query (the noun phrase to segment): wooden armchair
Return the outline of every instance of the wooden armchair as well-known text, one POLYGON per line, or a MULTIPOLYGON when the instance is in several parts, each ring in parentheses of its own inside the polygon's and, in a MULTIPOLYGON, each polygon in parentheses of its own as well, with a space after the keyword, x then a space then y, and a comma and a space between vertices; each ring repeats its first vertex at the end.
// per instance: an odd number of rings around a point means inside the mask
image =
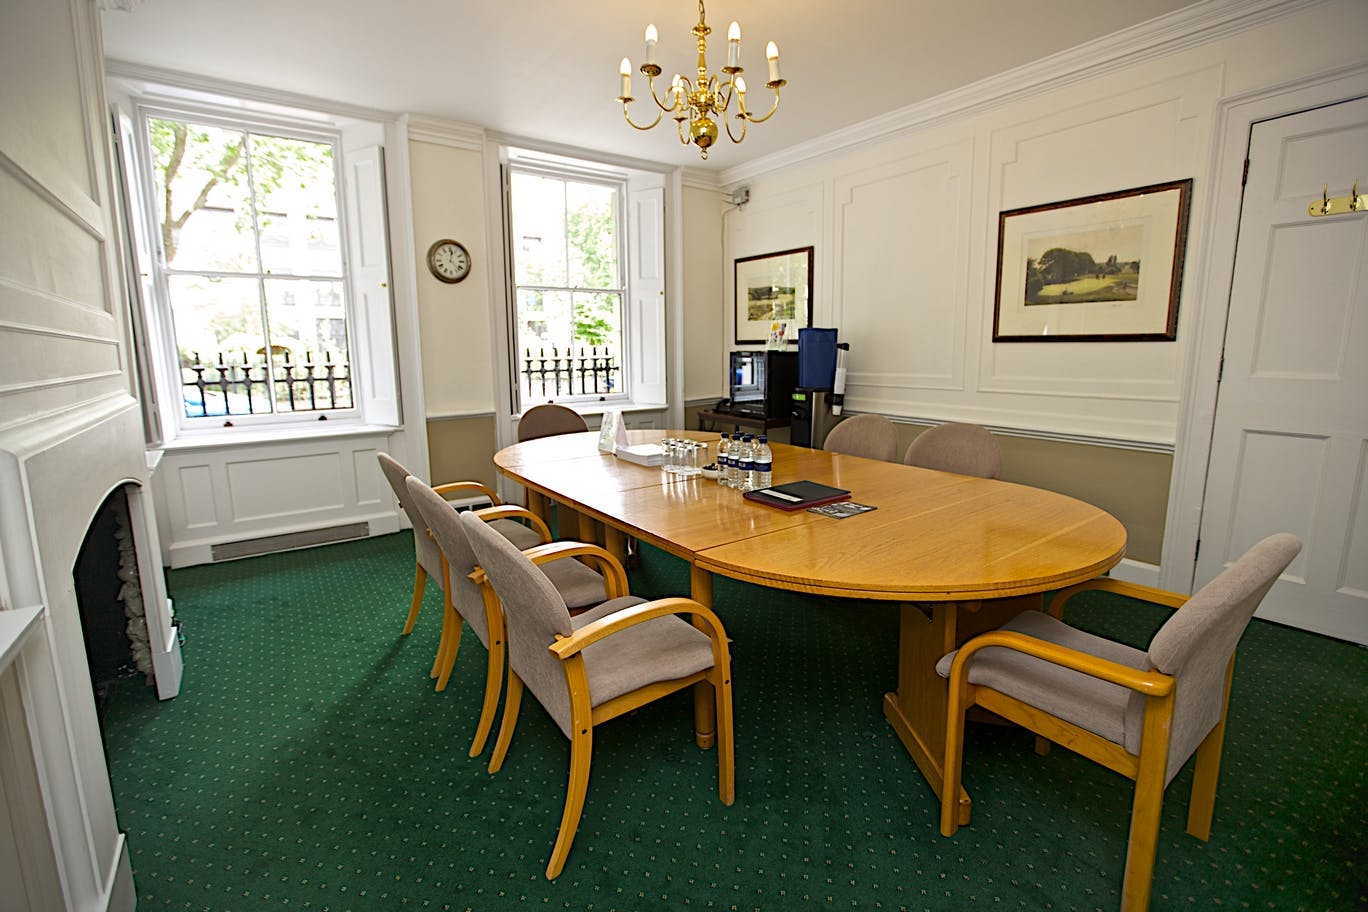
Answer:
POLYGON ((490 772, 498 771, 506 756, 518 717, 524 684, 535 696, 570 741, 570 768, 564 812, 546 871, 549 880, 562 872, 583 810, 589 776, 594 726, 690 686, 712 687, 716 709, 720 799, 729 806, 735 796, 729 647, 722 623, 711 610, 689 599, 670 598, 649 602, 626 594, 625 573, 612 554, 593 544, 560 543, 521 553, 471 515, 461 519, 486 581, 502 602, 509 640, 508 687, 499 735, 492 755, 490 772), (612 585, 608 601, 573 619, 538 563, 550 554, 583 556, 599 561, 612 585), (692 615, 692 626, 678 615, 692 615))
MULTIPOLYGON (((433 542, 421 517, 410 507, 406 481, 410 474, 403 466, 383 451, 377 456, 380 467, 398 502, 413 528, 415 551, 415 577, 409 612, 403 631, 404 636, 411 633, 418 617, 428 577, 443 586, 439 550, 433 542)), ((485 496, 495 507, 502 503, 494 491, 478 481, 462 481, 438 485, 434 490, 446 499, 459 494, 485 496)), ((497 528, 520 548, 531 547, 545 540, 536 529, 528 527, 518 522, 507 521, 499 523, 497 528)), ((443 588, 445 607, 450 609, 450 600, 443 588)), ((436 660, 431 675, 439 676, 436 660)))
MULTIPOLYGON (((488 651, 484 702, 469 756, 477 756, 484 748, 501 692, 506 640, 502 614, 497 601, 490 601, 468 575, 475 567, 475 557, 455 512, 434 488, 411 476, 406 483, 410 501, 415 505, 440 555, 440 574, 446 595, 443 628, 437 659, 437 690, 444 690, 450 677, 459 648, 463 622, 468 623, 488 651)), ((575 560, 561 560, 545 569, 559 595, 573 606, 601 604, 608 588, 602 576, 575 560)), ((468 512, 507 541, 497 525, 521 519, 531 523, 542 543, 551 540, 545 522, 520 506, 502 505, 468 512)))
POLYGON ((1186 831, 1205 841, 1210 835, 1235 648, 1260 601, 1302 547, 1297 537, 1283 532, 1261 541, 1191 598, 1109 579, 1099 579, 1065 589, 1056 595, 1048 612, 1026 611, 998 630, 980 635, 941 659, 936 671, 950 680, 941 818, 941 834, 952 837, 957 830, 965 711, 976 704, 1136 781, 1122 894, 1122 910, 1136 912, 1148 908, 1163 792, 1194 752, 1197 758, 1186 831), (1089 588, 1113 592, 1178 608, 1143 651, 1072 628, 1058 618, 1067 599, 1089 588))

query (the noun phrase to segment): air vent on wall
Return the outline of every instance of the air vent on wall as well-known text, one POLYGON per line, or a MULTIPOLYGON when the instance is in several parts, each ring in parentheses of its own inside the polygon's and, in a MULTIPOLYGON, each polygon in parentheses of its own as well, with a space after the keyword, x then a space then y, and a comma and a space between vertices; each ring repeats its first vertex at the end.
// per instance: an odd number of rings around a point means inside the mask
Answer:
POLYGON ((259 538, 216 544, 211 549, 212 560, 216 562, 367 537, 369 533, 368 523, 360 522, 259 538))

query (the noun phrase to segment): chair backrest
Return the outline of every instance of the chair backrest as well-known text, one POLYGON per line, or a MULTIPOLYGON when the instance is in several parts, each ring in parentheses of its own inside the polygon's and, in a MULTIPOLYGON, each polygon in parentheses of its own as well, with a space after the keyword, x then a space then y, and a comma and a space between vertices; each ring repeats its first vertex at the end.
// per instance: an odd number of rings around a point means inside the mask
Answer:
POLYGON ((898 444, 898 431, 896 426, 881 414, 862 414, 850 417, 837 424, 826 437, 822 448, 828 451, 887 461, 896 461, 898 444))
MULTIPOLYGON (((1221 717, 1226 671, 1237 644, 1262 599, 1303 546, 1295 535, 1280 532, 1259 542, 1193 596, 1157 631, 1148 648, 1149 660, 1156 670, 1176 678, 1174 714, 1171 727, 1168 778, 1172 779, 1221 717)), ((1140 731, 1133 714, 1140 711, 1136 694, 1128 708, 1127 733, 1140 731)), ((1128 750, 1138 750, 1138 742, 1126 745, 1128 750)))
POLYGON ((519 442, 550 436, 587 431, 588 427, 583 418, 576 412, 564 406, 553 404, 537 405, 523 414, 518 422, 518 438, 519 442))
POLYGON ((406 480, 411 475, 404 467, 386 453, 381 452, 376 455, 382 471, 391 487, 400 506, 404 511, 413 527, 416 561, 438 584, 442 586, 440 554, 436 545, 427 533, 428 528, 422 517, 411 505, 406 480))
POLYGON ((992 479, 1000 478, 1002 473, 1002 458, 1000 446, 988 430, 978 425, 958 423, 948 423, 927 429, 917 436, 908 447, 902 462, 908 465, 992 479))
POLYGON ((484 570, 502 603, 508 636, 508 658, 511 668, 523 681, 568 737, 570 733, 570 704, 563 663, 547 650, 558 634, 569 636, 573 631, 571 619, 564 600, 545 574, 514 546, 477 517, 460 513, 459 518, 480 567, 484 570))
POLYGON ((409 500, 420 515, 436 546, 446 558, 450 569, 450 595, 453 606, 468 623, 482 642, 488 647, 488 628, 480 588, 467 577, 476 565, 475 555, 458 519, 458 513, 448 501, 415 476, 409 476, 406 483, 409 500))

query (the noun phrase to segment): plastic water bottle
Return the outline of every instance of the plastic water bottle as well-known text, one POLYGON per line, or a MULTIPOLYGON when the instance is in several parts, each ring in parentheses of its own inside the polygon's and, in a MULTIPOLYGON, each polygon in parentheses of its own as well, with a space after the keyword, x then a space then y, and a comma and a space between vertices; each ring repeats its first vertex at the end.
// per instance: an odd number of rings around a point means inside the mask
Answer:
POLYGON ((728 461, 726 479, 726 485, 731 488, 737 488, 739 484, 739 467, 742 445, 742 434, 738 431, 733 432, 728 452, 728 461))
POLYGON ((773 457, 772 452, 767 442, 767 435, 761 434, 758 439, 753 459, 754 463, 754 483, 751 489, 756 490, 768 488, 772 485, 772 463, 773 457))
POLYGON ((755 449, 753 435, 747 433, 743 438, 739 467, 737 489, 743 492, 754 490, 755 473, 754 456, 755 449))
POLYGON ((728 477, 727 475, 730 457, 729 453, 730 445, 729 443, 730 439, 729 434, 724 432, 721 436, 718 446, 717 464, 718 468, 718 474, 717 479, 719 484, 726 485, 728 477))

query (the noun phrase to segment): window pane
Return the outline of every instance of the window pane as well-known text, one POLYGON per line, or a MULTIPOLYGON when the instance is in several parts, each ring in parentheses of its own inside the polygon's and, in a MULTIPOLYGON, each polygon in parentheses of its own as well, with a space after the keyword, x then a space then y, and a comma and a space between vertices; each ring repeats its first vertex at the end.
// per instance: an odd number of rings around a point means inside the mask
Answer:
POLYGON ((329 144, 253 134, 250 138, 252 179, 257 198, 264 271, 269 273, 293 275, 342 275, 342 259, 339 238, 332 148, 329 144))
POLYGON ((248 183, 244 133, 171 120, 149 120, 158 221, 167 264, 173 268, 233 272, 256 272, 258 264, 248 183))
POLYGON ((515 284, 565 286, 567 281, 565 209, 565 182, 559 179, 514 172, 511 181, 515 284))
POLYGON ((353 404, 350 376, 347 333, 341 282, 265 280, 275 407, 279 411, 291 411, 350 408, 353 404))
POLYGON ((264 339, 258 285, 255 279, 211 278, 192 276, 170 276, 167 283, 171 297, 183 395, 184 414, 188 417, 247 414, 272 411, 263 386, 252 389, 252 381, 264 379, 250 371, 260 360, 258 353, 264 339))
POLYGON ((619 288, 618 249, 616 232, 617 192, 613 187, 567 181, 565 197, 569 266, 569 286, 579 288, 619 288))
POLYGON ((613 293, 581 293, 574 294, 573 323, 573 337, 575 346, 607 346, 620 349, 622 319, 620 295, 613 293))

